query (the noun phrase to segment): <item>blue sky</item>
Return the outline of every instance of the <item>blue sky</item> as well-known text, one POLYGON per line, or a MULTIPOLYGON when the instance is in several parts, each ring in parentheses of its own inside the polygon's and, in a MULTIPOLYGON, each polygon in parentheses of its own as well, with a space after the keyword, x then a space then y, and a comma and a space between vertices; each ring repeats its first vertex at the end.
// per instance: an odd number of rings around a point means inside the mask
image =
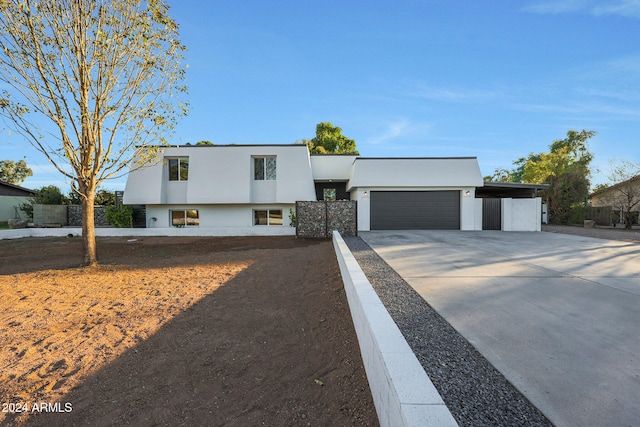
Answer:
MULTIPOLYGON (((182 40, 187 49, 190 114, 179 124, 173 144, 210 140, 217 144, 285 144, 314 137, 316 124, 326 120, 342 128, 345 135, 355 140, 362 156, 477 156, 483 175, 491 174, 498 167, 511 168, 512 161, 529 153, 545 151, 554 139, 563 139, 569 129, 598 131, 588 146, 595 155, 593 184, 605 182, 609 159, 626 159, 640 163, 640 0, 481 1, 423 0, 367 1, 205 1, 169 0, 172 16, 179 23, 182 40)), ((26 159, 35 174, 22 185, 33 188, 55 183, 65 190, 70 187, 35 150, 15 136, 8 138, 6 128, 2 133, 0 159, 26 159)), ((111 189, 124 189, 124 178, 102 186, 111 189)))

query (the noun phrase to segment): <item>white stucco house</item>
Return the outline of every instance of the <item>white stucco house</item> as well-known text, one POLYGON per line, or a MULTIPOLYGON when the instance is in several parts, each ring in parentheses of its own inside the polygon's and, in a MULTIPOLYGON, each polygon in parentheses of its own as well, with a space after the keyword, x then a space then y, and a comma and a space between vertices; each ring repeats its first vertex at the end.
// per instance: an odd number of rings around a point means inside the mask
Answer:
POLYGON ((437 229, 482 230, 482 200, 475 197, 477 188, 484 185, 476 157, 426 158, 370 158, 353 155, 311 155, 304 144, 284 145, 230 145, 170 147, 163 149, 162 159, 155 164, 130 172, 125 189, 123 203, 130 205, 145 205, 148 228, 186 227, 217 228, 222 234, 251 235, 295 235, 295 229, 290 226, 290 212, 295 211, 295 202, 328 199, 348 199, 357 201, 358 230, 363 231, 382 229, 437 229))

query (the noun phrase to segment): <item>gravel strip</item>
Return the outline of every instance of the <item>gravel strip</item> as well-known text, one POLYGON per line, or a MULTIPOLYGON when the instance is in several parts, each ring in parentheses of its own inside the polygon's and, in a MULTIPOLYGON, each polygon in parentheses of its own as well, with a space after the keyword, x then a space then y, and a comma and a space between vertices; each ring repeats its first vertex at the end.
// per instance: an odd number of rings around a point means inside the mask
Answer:
POLYGON ((345 241, 385 306, 460 426, 552 426, 551 422, 534 406, 463 337, 417 294, 368 244, 358 237, 344 237, 345 241))

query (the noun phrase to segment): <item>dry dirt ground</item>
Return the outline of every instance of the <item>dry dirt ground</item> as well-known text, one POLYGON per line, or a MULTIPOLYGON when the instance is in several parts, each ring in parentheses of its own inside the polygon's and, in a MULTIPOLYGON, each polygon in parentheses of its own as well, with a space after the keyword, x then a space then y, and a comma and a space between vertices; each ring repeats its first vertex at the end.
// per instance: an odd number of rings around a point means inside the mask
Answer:
POLYGON ((569 234, 590 237, 613 240, 618 240, 636 242, 640 242, 640 229, 636 226, 631 230, 627 230, 622 227, 603 227, 599 226, 595 228, 585 228, 580 226, 558 225, 546 225, 542 224, 542 231, 548 232, 569 234))
POLYGON ((348 425, 369 426, 378 424, 331 241, 297 240, 293 237, 245 238, 99 238, 100 268, 79 268, 82 244, 77 237, 0 240, 0 420, 0 425, 92 426, 111 425, 160 426, 348 425))

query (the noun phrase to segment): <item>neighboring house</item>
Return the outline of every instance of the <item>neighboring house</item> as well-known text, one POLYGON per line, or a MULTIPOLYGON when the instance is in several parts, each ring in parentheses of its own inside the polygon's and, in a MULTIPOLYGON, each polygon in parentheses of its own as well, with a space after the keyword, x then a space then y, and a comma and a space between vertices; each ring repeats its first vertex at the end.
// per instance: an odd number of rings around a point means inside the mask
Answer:
POLYGON ((590 195, 592 207, 611 207, 616 214, 617 219, 620 223, 624 223, 624 217, 628 210, 631 217, 632 223, 638 223, 638 217, 640 210, 640 175, 639 175, 628 180, 600 190, 590 195))
MULTIPOLYGON (((0 222, 5 222, 15 217, 16 213, 15 207, 27 202, 29 197, 34 195, 34 191, 12 184, 0 181, 0 222)), ((24 215, 18 208, 18 213, 24 220, 24 215)))
POLYGON ((359 231, 386 229, 437 229, 482 230, 482 201, 475 198, 476 188, 484 186, 476 157, 440 158, 370 158, 353 155, 310 155, 306 144, 287 145, 249 145, 183 146, 165 148, 159 163, 130 172, 122 201, 126 204, 146 205, 147 227, 217 227, 229 234, 295 234, 290 222, 290 212, 295 212, 295 201, 350 199, 358 202, 357 221, 359 231))

